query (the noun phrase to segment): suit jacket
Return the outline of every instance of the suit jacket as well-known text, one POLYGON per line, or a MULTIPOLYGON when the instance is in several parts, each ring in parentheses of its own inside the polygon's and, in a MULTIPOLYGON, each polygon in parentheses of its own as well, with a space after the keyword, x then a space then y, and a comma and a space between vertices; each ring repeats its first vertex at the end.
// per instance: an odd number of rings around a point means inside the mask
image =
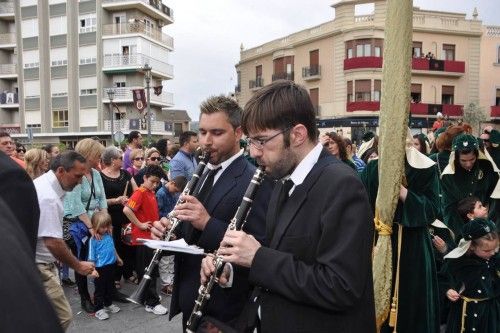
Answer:
POLYGON ((250 269, 249 281, 261 288, 258 300, 260 304, 261 326, 263 332, 355 332, 364 333, 375 332, 375 321, 371 259, 373 236, 373 218, 366 192, 355 171, 323 150, 319 159, 302 184, 297 186, 282 208, 280 212, 275 211, 281 184, 277 185, 272 195, 266 220, 266 233, 271 241, 269 247, 262 247, 257 251, 250 269))
POLYGON ((4 200, 15 216, 17 221, 24 232, 29 242, 33 259, 34 259, 38 232, 39 216, 40 215, 36 191, 32 181, 27 173, 15 162, 8 156, 0 151, 0 198, 4 200))
MULTIPOLYGON (((189 237, 188 243, 195 244, 203 248, 207 254, 217 250, 231 220, 241 202, 246 189, 256 169, 242 155, 231 163, 223 172, 215 184, 204 205, 211 217, 203 231, 193 230, 191 224, 185 223, 181 224, 182 237, 189 237)), ((184 254, 175 254, 174 287, 170 308, 170 319, 181 311, 187 320, 193 308, 200 284, 200 270, 202 257, 184 254)), ((235 276, 232 288, 223 289, 217 286, 213 289, 204 315, 209 315, 225 322, 235 318, 241 311, 251 289, 247 281, 248 269, 235 267, 234 272, 235 276)), ((264 181, 259 188, 246 223, 243 230, 253 235, 258 241, 263 241, 265 233, 265 218, 268 201, 272 184, 268 181, 264 181)))

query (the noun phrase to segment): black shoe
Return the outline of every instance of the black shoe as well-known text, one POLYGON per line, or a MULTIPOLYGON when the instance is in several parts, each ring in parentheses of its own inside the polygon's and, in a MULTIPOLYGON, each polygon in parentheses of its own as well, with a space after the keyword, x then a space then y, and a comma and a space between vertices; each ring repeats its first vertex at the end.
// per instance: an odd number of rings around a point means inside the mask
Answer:
POLYGON ((62 284, 65 286, 72 287, 76 285, 76 283, 69 278, 63 278, 62 280, 62 284))
POLYGON ((116 290, 113 293, 112 299, 117 302, 124 303, 128 303, 131 301, 127 300, 127 298, 128 296, 116 290))
POLYGON ((83 298, 81 300, 81 306, 84 311, 88 313, 95 313, 95 307, 89 299, 83 298))

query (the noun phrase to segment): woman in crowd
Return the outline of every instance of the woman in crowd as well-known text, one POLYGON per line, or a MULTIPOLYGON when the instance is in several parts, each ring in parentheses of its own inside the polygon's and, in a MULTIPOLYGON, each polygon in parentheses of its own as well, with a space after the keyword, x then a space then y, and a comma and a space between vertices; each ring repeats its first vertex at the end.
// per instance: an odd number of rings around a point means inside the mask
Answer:
POLYGON ((345 143, 342 137, 336 133, 332 132, 325 134, 323 141, 323 146, 333 155, 349 166, 356 171, 356 165, 349 159, 346 148, 345 143))
POLYGON ((141 149, 133 149, 130 153, 130 159, 133 165, 129 167, 125 170, 127 171, 132 175, 130 176, 135 176, 139 171, 142 168, 144 160, 144 151, 141 149))
POLYGON ((139 186, 144 182, 144 181, 143 177, 145 173, 145 167, 151 165, 160 165, 161 159, 159 151, 155 148, 154 147, 147 150, 145 155, 146 157, 141 169, 134 176, 135 181, 138 187, 139 186))
POLYGON ((116 267, 114 277, 115 285, 118 290, 121 286, 121 278, 133 283, 137 282, 136 278, 133 274, 135 257, 134 254, 134 247, 124 244, 121 238, 122 227, 130 222, 123 213, 123 208, 133 191, 137 190, 137 186, 134 180, 128 172, 122 169, 123 161, 123 154, 121 150, 113 146, 106 148, 102 156, 102 163, 104 167, 101 172, 101 176, 103 183, 108 205, 108 213, 111 215, 113 230, 112 234, 115 246, 119 256, 123 259, 123 266, 116 267))
POLYGON ((50 159, 52 159, 56 157, 56 156, 60 154, 60 151, 58 146, 54 144, 48 144, 43 147, 43 148, 49 155, 50 159))
POLYGON ((16 147, 16 150, 14 154, 15 157, 19 159, 24 161, 25 157, 26 149, 24 145, 18 142, 15 143, 16 147))
MULTIPOLYGON (((75 187, 72 191, 67 193, 64 200, 64 213, 65 219, 71 221, 70 231, 76 244, 76 254, 80 260, 86 260, 88 253, 88 240, 90 235, 99 238, 92 229, 91 218, 94 212, 99 211, 107 211, 107 202, 101 176, 97 169, 99 165, 101 156, 105 148, 102 144, 95 140, 88 138, 78 142, 74 150, 86 158, 86 171, 81 183, 75 187)), ((89 295, 86 277, 75 273, 78 289, 81 299, 81 304, 83 309, 90 313, 94 312, 94 308, 89 295)))
POLYGON ((26 170, 30 177, 34 179, 45 173, 48 169, 50 160, 49 156, 45 150, 37 148, 33 148, 26 152, 24 158, 26 165, 26 170))
POLYGON ((418 151, 427 156, 430 152, 430 148, 428 144, 428 140, 425 134, 421 133, 413 135, 413 145, 418 151))

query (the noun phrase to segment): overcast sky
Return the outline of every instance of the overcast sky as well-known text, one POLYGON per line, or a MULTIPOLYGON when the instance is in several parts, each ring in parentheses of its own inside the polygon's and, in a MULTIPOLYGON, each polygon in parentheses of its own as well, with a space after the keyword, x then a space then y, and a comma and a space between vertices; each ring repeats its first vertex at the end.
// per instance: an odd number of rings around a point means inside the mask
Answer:
MULTIPOLYGON (((165 82, 166 90, 174 94, 175 109, 186 109, 193 120, 198 120, 199 113, 198 106, 207 96, 230 93, 236 84, 235 64, 239 61, 240 44, 250 48, 272 40, 325 22, 333 19, 334 11, 330 6, 337 0, 172 0, 164 0, 165 4, 174 10, 175 23, 166 27, 163 30, 174 38, 175 51, 171 55, 170 62, 174 67, 175 79, 165 82)), ((465 13, 469 19, 476 6, 483 24, 500 25, 498 0, 414 0, 414 6, 424 9, 465 13)))

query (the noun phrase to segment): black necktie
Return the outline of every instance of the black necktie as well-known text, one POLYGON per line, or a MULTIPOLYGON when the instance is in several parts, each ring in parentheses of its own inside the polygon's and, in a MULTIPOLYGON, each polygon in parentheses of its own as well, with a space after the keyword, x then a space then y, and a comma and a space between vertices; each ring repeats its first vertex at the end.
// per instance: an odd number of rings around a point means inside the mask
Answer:
POLYGON ((221 168, 222 167, 218 167, 218 168, 210 170, 207 172, 205 177, 204 178, 204 182, 202 183, 202 187, 198 193, 197 197, 200 202, 204 204, 205 204, 212 189, 214 184, 214 178, 217 173, 221 168))
POLYGON ((292 180, 288 179, 284 181, 277 201, 276 208, 277 215, 279 214, 282 209, 283 206, 289 197, 289 193, 294 184, 292 180))

